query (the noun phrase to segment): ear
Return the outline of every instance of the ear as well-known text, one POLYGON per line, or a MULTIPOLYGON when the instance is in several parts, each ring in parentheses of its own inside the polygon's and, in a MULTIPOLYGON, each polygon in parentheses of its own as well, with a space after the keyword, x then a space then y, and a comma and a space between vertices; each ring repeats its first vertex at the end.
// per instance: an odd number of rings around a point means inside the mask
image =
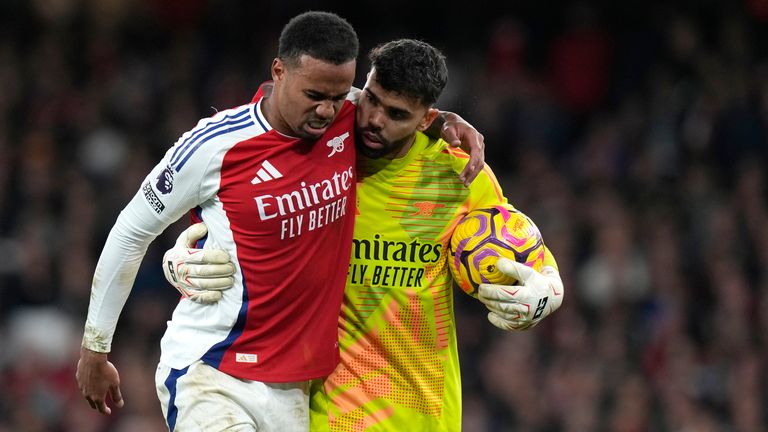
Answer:
POLYGON ((440 111, 435 108, 429 108, 422 119, 417 127, 418 131, 422 132, 429 128, 429 127, 438 115, 440 111))
POLYGON ((276 82, 282 80, 285 74, 286 69, 284 64, 281 59, 275 58, 272 63, 271 68, 271 72, 272 80, 276 82))

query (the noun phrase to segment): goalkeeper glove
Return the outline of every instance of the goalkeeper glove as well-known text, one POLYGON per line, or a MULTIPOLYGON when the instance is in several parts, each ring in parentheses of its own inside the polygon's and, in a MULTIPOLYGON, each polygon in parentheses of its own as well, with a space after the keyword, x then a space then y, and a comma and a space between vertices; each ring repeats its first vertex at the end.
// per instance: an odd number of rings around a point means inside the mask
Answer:
POLYGON ((195 249, 193 245, 207 234, 207 226, 201 222, 191 226, 181 233, 172 249, 167 250, 163 258, 163 269, 166 280, 172 285, 185 297, 195 302, 204 304, 218 302, 222 297, 222 291, 231 288, 235 282, 233 276, 235 269, 228 253, 221 249, 195 249))
POLYGON ((516 330, 527 330, 538 324, 541 320, 559 308, 563 301, 564 291, 563 285, 558 272, 554 267, 546 266, 539 272, 525 265, 506 258, 499 258, 496 265, 499 270, 518 281, 518 285, 511 286, 490 284, 480 284, 478 292, 478 298, 489 310, 488 319, 493 325, 505 331, 516 330))

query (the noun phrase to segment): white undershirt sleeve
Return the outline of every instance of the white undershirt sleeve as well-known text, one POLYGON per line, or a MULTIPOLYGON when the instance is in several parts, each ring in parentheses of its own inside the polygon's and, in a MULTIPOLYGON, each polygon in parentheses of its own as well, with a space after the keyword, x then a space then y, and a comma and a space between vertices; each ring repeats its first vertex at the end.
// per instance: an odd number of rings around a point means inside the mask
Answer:
POLYGON ((144 180, 138 192, 120 214, 107 239, 96 268, 92 284, 90 301, 83 340, 83 347, 98 352, 109 352, 118 319, 130 293, 142 260, 150 243, 171 224, 195 207, 214 199, 218 190, 221 161, 228 148, 249 136, 248 127, 253 124, 252 107, 248 105, 220 112, 210 118, 202 119, 196 127, 182 135, 144 180), (220 142, 217 137, 226 131, 226 142, 220 142))
POLYGON ((157 217, 145 203, 142 194, 138 193, 120 214, 107 239, 95 271, 92 284, 90 301, 83 340, 83 347, 98 352, 109 352, 119 316, 132 289, 139 267, 149 245, 170 223, 157 217))

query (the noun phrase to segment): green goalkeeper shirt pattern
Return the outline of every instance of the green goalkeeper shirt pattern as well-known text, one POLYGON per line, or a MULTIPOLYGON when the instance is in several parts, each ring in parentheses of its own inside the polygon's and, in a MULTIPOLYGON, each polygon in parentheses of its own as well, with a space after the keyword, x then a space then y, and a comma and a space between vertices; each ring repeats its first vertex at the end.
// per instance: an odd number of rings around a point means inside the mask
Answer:
POLYGON ((405 157, 392 160, 370 160, 358 154, 357 211, 354 230, 354 241, 339 325, 341 363, 324 383, 315 382, 311 397, 312 431, 459 431, 461 427, 461 387, 453 306, 453 284, 447 266, 447 246, 453 229, 464 215, 474 209, 506 202, 496 179, 487 165, 468 189, 457 178, 469 159, 465 153, 450 148, 441 140, 431 140, 418 132, 413 146, 405 157))

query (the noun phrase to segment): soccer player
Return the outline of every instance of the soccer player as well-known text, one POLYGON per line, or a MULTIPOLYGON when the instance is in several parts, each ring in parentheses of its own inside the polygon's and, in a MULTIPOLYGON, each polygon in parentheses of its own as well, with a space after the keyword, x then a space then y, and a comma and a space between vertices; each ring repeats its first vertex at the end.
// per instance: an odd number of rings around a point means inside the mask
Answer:
MULTIPOLYGON (((359 42, 352 26, 333 13, 308 12, 292 19, 281 32, 278 55, 270 67, 274 83, 271 95, 201 120, 195 128, 183 134, 143 182, 138 192, 119 216, 107 240, 96 269, 76 378, 82 393, 94 409, 108 415, 107 392, 116 406, 122 406, 118 372, 107 359, 118 318, 149 242, 190 209, 208 225, 206 244, 227 251, 233 262, 224 274, 241 290, 228 290, 214 306, 183 299, 178 305, 163 337, 160 363, 156 376, 160 400, 170 430, 249 430, 274 431, 307 430, 309 380, 329 375, 338 363, 338 320, 351 246, 356 185, 354 135, 355 106, 347 99, 354 77, 359 42)), ((453 135, 472 136, 465 125, 454 123, 453 135)), ((191 292, 200 301, 207 293, 191 292)))
MULTIPOLYGON (((312 431, 459 431, 461 427, 461 392, 451 279, 446 260, 448 242, 455 226, 471 210, 507 202, 492 172, 487 166, 467 189, 456 178, 467 162, 467 155, 421 133, 438 114, 433 107, 448 78, 443 54, 428 44, 412 40, 398 40, 375 48, 370 54, 371 70, 359 101, 356 115, 358 156, 357 202, 353 245, 339 324, 341 363, 327 379, 313 381, 311 400, 312 431)), ((563 288, 552 253, 547 250, 542 274, 511 260, 499 259, 499 268, 520 282, 516 287, 481 284, 478 297, 487 307, 491 323, 505 330, 530 328, 559 307, 563 298, 563 288), (547 305, 537 312, 538 304, 547 305)), ((174 267, 189 272, 183 258, 184 246, 171 254, 174 267)))

